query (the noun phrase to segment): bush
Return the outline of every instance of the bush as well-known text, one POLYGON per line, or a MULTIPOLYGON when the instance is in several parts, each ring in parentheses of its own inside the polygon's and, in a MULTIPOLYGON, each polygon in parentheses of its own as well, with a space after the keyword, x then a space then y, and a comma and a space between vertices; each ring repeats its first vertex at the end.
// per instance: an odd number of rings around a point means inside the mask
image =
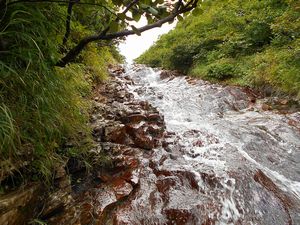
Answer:
POLYGON ((234 66, 232 64, 224 62, 215 62, 217 63, 210 64, 208 67, 206 76, 207 78, 211 78, 219 80, 225 80, 234 77, 236 73, 235 70, 234 66))
POLYGON ((175 46, 172 50, 171 56, 169 59, 169 64, 171 69, 179 70, 185 72, 187 72, 193 62, 193 58, 195 54, 195 49, 193 46, 185 45, 178 45, 180 46, 175 46))
POLYGON ((263 46, 269 44, 273 36, 272 31, 270 27, 270 25, 265 22, 259 21, 253 21, 248 25, 246 26, 245 33, 245 37, 252 46, 258 48, 263 46))
POLYGON ((252 83, 257 86, 268 85, 274 88, 275 90, 288 93, 296 96, 300 97, 300 65, 299 61, 300 57, 300 51, 299 46, 300 40, 296 41, 288 47, 285 48, 269 49, 265 51, 260 54, 256 55, 254 63, 255 63, 254 68, 252 72, 252 83))

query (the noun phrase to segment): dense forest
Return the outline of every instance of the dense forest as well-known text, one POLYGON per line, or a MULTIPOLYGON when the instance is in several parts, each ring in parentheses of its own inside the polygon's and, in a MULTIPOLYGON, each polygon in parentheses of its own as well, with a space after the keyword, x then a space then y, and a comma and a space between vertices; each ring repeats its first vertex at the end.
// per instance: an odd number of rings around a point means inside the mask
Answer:
POLYGON ((258 0, 250 1, 233 0, 229 1, 215 0, 213 1, 205 1, 194 13, 178 23, 175 29, 164 35, 147 51, 135 61, 139 63, 144 63, 150 66, 179 70, 190 75, 213 81, 220 81, 226 83, 250 86, 260 88, 267 93, 286 93, 300 97, 300 2, 295 0, 268 0, 262 1, 258 0))

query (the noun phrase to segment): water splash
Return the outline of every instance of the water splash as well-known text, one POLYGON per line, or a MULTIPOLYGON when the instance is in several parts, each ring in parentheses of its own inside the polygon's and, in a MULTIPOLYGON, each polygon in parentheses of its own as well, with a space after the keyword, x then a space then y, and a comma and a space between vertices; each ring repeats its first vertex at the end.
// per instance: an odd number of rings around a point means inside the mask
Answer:
MULTIPOLYGON (((152 170, 148 170, 148 174, 155 177, 142 180, 145 186, 139 196, 131 202, 134 212, 138 215, 143 210, 154 213, 148 220, 149 224, 165 224, 170 211, 175 212, 185 221, 191 221, 182 224, 203 224, 204 218, 217 224, 285 224, 291 216, 294 224, 300 223, 300 133, 295 127, 290 125, 288 121, 293 120, 299 125, 300 112, 284 115, 261 110, 259 103, 255 104, 251 103, 247 94, 241 87, 228 87, 183 77, 171 77, 164 79, 160 79, 160 71, 155 71, 149 67, 128 67, 125 76, 130 76, 135 83, 127 86, 136 98, 148 101, 157 108, 164 116, 168 132, 173 134, 165 140, 169 143, 169 153, 161 149, 157 149, 151 160, 159 164, 155 170, 163 171, 160 174, 167 174, 166 170, 178 175, 153 175, 152 170), (253 176, 257 170, 261 170, 279 189, 273 190, 254 181, 253 176), (196 191, 177 180, 185 172, 187 177, 193 176, 200 190, 196 191), (287 210, 281 197, 274 192, 278 190, 292 201, 295 207, 287 210), (173 184, 163 194, 157 188, 157 183, 162 183, 169 185, 173 184), (170 155, 165 160, 161 164, 162 155, 170 155), (154 201, 151 207, 144 202, 154 201)), ((140 217, 129 221, 141 221, 143 212, 140 217)))

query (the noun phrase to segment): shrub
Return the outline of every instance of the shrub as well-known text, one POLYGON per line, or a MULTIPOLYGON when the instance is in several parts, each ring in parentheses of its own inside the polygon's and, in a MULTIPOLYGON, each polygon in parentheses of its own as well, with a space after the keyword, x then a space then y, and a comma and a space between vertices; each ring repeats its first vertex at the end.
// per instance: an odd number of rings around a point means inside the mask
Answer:
POLYGON ((171 69, 182 70, 180 71, 187 72, 193 62, 193 57, 195 54, 195 49, 193 46, 187 45, 178 45, 180 46, 175 46, 172 48, 172 52, 170 57, 169 60, 171 69))
POLYGON ((219 80, 225 80, 233 77, 237 74, 233 65, 229 63, 220 61, 222 62, 217 62, 209 65, 207 71, 206 77, 209 78, 211 78, 219 80))
POLYGON ((295 41, 295 43, 283 48, 268 49, 260 54, 256 55, 255 60, 255 64, 254 68, 252 72, 252 82, 257 86, 268 85, 279 91, 288 93, 300 97, 300 78, 299 74, 300 70, 299 57, 300 59, 300 51, 298 47, 297 47, 300 41, 300 38, 299 41, 295 41))

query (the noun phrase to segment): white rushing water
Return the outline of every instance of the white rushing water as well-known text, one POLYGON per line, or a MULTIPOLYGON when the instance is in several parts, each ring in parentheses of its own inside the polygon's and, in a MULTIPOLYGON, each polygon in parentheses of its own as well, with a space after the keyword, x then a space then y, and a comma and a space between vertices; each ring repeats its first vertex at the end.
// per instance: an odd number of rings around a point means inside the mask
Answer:
MULTIPOLYGON (((163 166, 174 170, 180 168, 192 172, 197 177, 199 185, 205 194, 203 194, 217 204, 220 210, 208 210, 209 218, 217 218, 217 224, 246 224, 240 221, 247 221, 248 224, 260 224, 254 221, 263 221, 263 224, 271 224, 275 221, 280 224, 287 220, 282 208, 275 205, 283 199, 275 195, 266 194, 269 189, 258 184, 252 178, 257 170, 261 171, 274 182, 279 189, 298 204, 300 200, 300 135, 299 128, 290 125, 288 121, 295 121, 300 124, 300 112, 285 115, 281 115, 271 111, 262 111, 259 103, 251 104, 246 93, 237 87, 227 87, 198 80, 192 80, 185 77, 172 77, 160 80, 160 71, 155 72, 152 68, 129 67, 126 74, 133 79, 134 83, 127 88, 139 99, 148 101, 157 108, 164 117, 167 131, 174 134, 169 141, 175 143, 172 149, 178 149, 183 156, 175 162, 167 159, 163 166), (213 175, 218 184, 213 188, 206 184, 201 176, 204 172, 213 175), (264 198, 270 198, 270 203, 263 203, 264 198), (273 212, 267 212, 271 207, 275 207, 273 212)), ((291 209, 290 213, 295 225, 300 221, 297 209, 291 209)))

